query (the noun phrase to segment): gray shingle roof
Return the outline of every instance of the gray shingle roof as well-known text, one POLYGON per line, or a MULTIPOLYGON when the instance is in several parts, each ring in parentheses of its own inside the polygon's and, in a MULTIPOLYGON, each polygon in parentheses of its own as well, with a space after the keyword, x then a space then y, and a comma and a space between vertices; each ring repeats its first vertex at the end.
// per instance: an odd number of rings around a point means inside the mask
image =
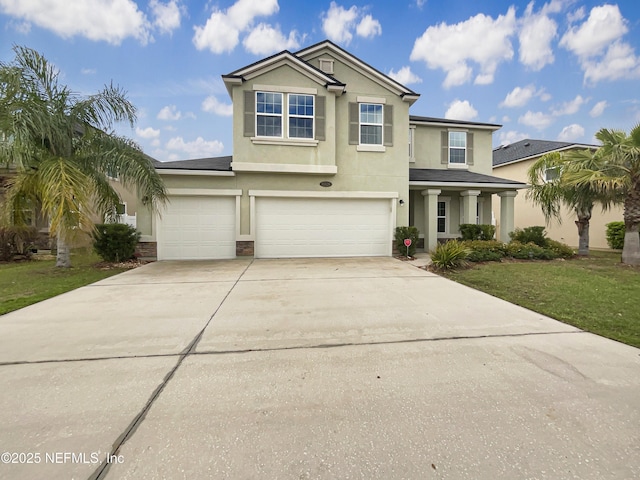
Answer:
POLYGON ((522 185, 522 182, 471 172, 466 170, 428 169, 410 169, 409 174, 409 180, 423 182, 450 183, 461 183, 482 184, 480 183, 495 184, 522 185))
POLYGON ((216 157, 166 162, 157 162, 155 165, 157 169, 203 170, 216 171, 230 171, 231 169, 232 156, 225 156, 223 157, 216 157))
POLYGON ((576 143, 542 140, 525 139, 508 145, 501 146, 493 150, 493 165, 495 166, 537 156, 554 151, 568 149, 573 147, 578 148, 597 148, 597 145, 580 144, 576 143))
POLYGON ((411 122, 440 123, 459 125, 477 125, 482 126, 499 128, 503 125, 496 124, 479 122, 469 121, 455 120, 433 117, 410 115, 409 120, 411 122))

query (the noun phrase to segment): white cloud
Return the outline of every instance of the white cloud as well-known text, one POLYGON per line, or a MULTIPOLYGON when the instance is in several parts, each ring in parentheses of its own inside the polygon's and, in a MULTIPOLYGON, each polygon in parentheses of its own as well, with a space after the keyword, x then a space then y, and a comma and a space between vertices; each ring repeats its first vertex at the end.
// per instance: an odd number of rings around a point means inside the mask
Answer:
POLYGON ((382 28, 380 22, 372 17, 371 15, 365 15, 361 20, 356 29, 357 35, 364 38, 372 38, 378 36, 382 34, 382 28))
POLYGON ((578 21, 582 20, 586 17, 586 13, 583 5, 576 10, 567 14, 567 20, 569 24, 572 24, 578 21))
POLYGON ((553 122, 553 118, 551 115, 545 114, 542 112, 537 112, 527 111, 525 114, 519 117, 518 122, 524 125, 529 126, 535 128, 539 130, 543 130, 553 122))
POLYGON ((526 133, 522 133, 515 131, 501 131, 499 134, 499 139, 500 145, 505 145, 510 144, 529 138, 529 135, 526 133))
POLYGON ((563 128, 560 134, 558 135, 557 140, 562 141, 569 142, 578 140, 583 137, 585 132, 583 127, 578 124, 572 124, 563 128))
POLYGON ((282 50, 297 49, 300 45, 297 32, 295 30, 291 31, 288 38, 280 31, 279 27, 275 28, 267 24, 261 23, 250 32, 247 37, 243 40, 243 44, 246 50, 251 53, 257 55, 268 55, 282 50))
POLYGON ((582 24, 572 26, 561 39, 560 45, 576 55, 584 72, 584 82, 594 84, 600 81, 613 80, 624 78, 640 78, 640 57, 636 56, 634 49, 630 44, 622 41, 622 37, 628 32, 627 21, 622 15, 617 5, 604 5, 592 8, 588 17, 582 24))
POLYGON ((549 101, 552 97, 548 92, 546 92, 544 88, 540 88, 536 94, 541 101, 545 102, 549 101))
POLYGON ((608 106, 608 102, 606 100, 602 100, 604 101, 597 102, 588 114, 592 117, 595 118, 601 115, 608 106))
POLYGON ((202 106, 202 110, 206 112, 213 113, 217 115, 224 116, 232 116, 233 112, 233 108, 232 104, 226 104, 221 102, 214 96, 209 96, 203 101, 202 106))
MULTIPOLYGON (((210 157, 212 156, 219 155, 224 149, 224 145, 218 140, 207 141, 200 137, 193 141, 189 142, 185 142, 183 138, 179 136, 170 139, 166 144, 166 149, 171 151, 180 152, 186 155, 187 159, 210 157)), ((173 154, 172 156, 174 159, 177 154, 173 154)))
POLYGON ((607 46, 624 35, 628 30, 625 19, 623 18, 617 5, 602 5, 592 9, 587 20, 578 27, 572 27, 565 33, 560 42, 561 45, 580 57, 590 57, 600 54, 605 50, 607 46))
POLYGON ((388 75, 395 80, 404 85, 414 84, 422 82, 422 79, 412 72, 409 66, 403 66, 398 72, 394 72, 393 69, 389 71, 388 75))
POLYGON ((615 80, 623 78, 640 78, 640 57, 636 57, 634 49, 629 44, 619 41, 609 46, 605 55, 600 61, 596 60, 584 60, 582 64, 584 71, 584 76, 585 82, 590 82, 594 84, 600 81, 607 80, 615 80))
POLYGON ((518 35, 520 44, 519 57, 521 63, 535 71, 541 70, 545 65, 554 63, 554 59, 553 50, 551 44, 552 40, 557 36, 557 26, 556 22, 547 16, 544 10, 533 14, 533 1, 526 8, 524 16, 520 21, 520 30, 518 35))
POLYGON ((111 44, 118 45, 127 38, 134 38, 144 44, 151 40, 150 25, 148 19, 133 0, 114 0, 110 1, 98 0, 71 1, 65 0, 48 0, 45 5, 42 1, 31 0, 0 0, 0 12, 9 15, 51 31, 60 37, 67 38, 79 36, 95 41, 105 41, 111 44))
POLYGON ((564 103, 559 107, 552 110, 552 114, 555 116, 570 115, 577 113, 580 108, 587 100, 580 95, 578 95, 572 100, 564 103))
POLYGON ((357 35, 364 38, 370 38, 381 34, 382 30, 380 22, 369 14, 365 14, 366 10, 353 5, 348 9, 346 9, 332 0, 328 11, 323 14, 322 28, 327 38, 337 43, 348 45, 353 38, 354 30, 357 35))
POLYGON ((473 72, 470 62, 476 63, 480 70, 475 79, 476 84, 485 84, 492 83, 496 69, 501 62, 513 59, 513 50, 510 38, 515 34, 516 26, 515 9, 511 6, 507 13, 495 19, 483 14, 479 14, 463 22, 456 24, 449 25, 444 22, 438 25, 428 27, 422 35, 416 39, 410 58, 413 61, 424 61, 429 69, 441 69, 448 73, 442 86, 446 88, 464 84, 470 80, 473 72))
POLYGON ((534 95, 536 93, 536 89, 534 85, 530 85, 523 87, 515 87, 512 91, 508 93, 504 100, 500 104, 500 106, 510 108, 521 107, 527 104, 534 95))
POLYGON ((502 121, 503 123, 507 123, 511 121, 511 118, 508 116, 506 115, 502 117, 502 121))
POLYGON ((263 0, 259 1, 249 0, 238 0, 225 11, 214 9, 204 26, 194 25, 194 32, 193 43, 199 51, 207 49, 213 53, 218 54, 231 51, 238 45, 240 33, 249 30, 257 17, 271 16, 279 11, 279 6, 277 0, 263 0))
POLYGON ((97 71, 96 69, 86 68, 82 68, 81 70, 81 74, 86 75, 93 75, 97 73, 97 71))
POLYGON ((180 27, 181 19, 181 9, 177 0, 171 0, 165 4, 157 0, 150 0, 149 7, 151 9, 154 19, 153 25, 162 33, 171 34, 176 29, 180 27))
POLYGON ((449 106, 445 114, 445 118, 449 119, 460 120, 471 120, 477 117, 478 113, 476 109, 466 100, 463 101, 456 99, 449 106))
POLYGON ((161 120, 167 120, 174 121, 180 119, 182 116, 182 112, 178 111, 176 105, 169 105, 162 108, 157 115, 157 118, 161 120))
POLYGON ((27 21, 22 21, 20 22, 11 20, 7 24, 8 27, 13 29, 14 30, 18 33, 25 35, 30 33, 31 29, 31 25, 32 24, 27 21))
POLYGON ((158 138, 160 134, 160 130, 158 129, 153 129, 152 127, 148 127, 144 129, 140 128, 141 127, 136 127, 136 134, 140 137, 146 139, 151 139, 158 138))

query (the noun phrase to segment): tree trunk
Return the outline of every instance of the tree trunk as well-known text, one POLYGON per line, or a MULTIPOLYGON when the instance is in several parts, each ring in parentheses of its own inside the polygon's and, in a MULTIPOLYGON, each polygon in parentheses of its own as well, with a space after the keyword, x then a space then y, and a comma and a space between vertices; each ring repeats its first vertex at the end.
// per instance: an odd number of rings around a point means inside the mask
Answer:
POLYGON ((631 190, 625 199, 624 206, 625 235, 622 256, 622 263, 630 265, 640 265, 640 239, 639 235, 640 217, 640 181, 636 180, 631 190))
POLYGON ((57 246, 56 267, 67 268, 71 268, 70 248, 65 239, 64 233, 59 231, 57 237, 57 246))
POLYGON ((589 256, 589 233, 590 221, 592 209, 592 204, 591 207, 580 209, 576 208, 576 213, 577 219, 575 223, 578 229, 579 238, 578 251, 578 255, 585 256, 589 256))

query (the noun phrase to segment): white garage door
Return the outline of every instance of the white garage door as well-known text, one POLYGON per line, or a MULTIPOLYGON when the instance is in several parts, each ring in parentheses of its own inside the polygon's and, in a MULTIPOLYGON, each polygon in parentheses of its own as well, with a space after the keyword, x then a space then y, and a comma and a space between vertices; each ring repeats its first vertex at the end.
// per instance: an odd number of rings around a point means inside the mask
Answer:
POLYGON ((199 196, 170 196, 168 205, 158 223, 158 260, 181 259, 185 260, 200 259, 219 259, 234 258, 236 253, 235 234, 235 197, 199 196))
POLYGON ((387 256, 391 254, 391 206, 390 199, 330 199, 308 198, 277 198, 268 197, 256 199, 256 232, 255 255, 262 258, 359 256, 387 256))

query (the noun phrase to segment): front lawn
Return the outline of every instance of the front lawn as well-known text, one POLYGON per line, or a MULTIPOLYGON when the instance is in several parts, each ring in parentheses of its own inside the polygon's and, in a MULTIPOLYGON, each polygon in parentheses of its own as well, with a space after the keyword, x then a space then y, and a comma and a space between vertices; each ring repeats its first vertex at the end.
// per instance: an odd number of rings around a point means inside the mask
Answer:
POLYGON ((640 348, 640 269, 621 265, 620 253, 592 251, 590 257, 567 260, 520 262, 494 262, 477 265, 469 269, 446 273, 447 277, 458 282, 590 332, 610 338, 640 348))
POLYGON ((79 252, 72 254, 72 268, 68 269, 56 268, 54 258, 44 259, 36 259, 28 261, 0 264, 0 315, 13 311, 108 277, 123 272, 126 268, 108 268, 104 269, 96 266, 101 259, 93 253, 79 252))

